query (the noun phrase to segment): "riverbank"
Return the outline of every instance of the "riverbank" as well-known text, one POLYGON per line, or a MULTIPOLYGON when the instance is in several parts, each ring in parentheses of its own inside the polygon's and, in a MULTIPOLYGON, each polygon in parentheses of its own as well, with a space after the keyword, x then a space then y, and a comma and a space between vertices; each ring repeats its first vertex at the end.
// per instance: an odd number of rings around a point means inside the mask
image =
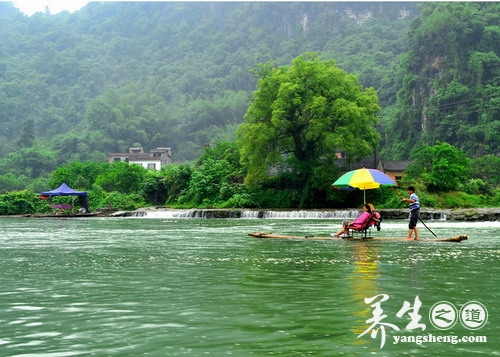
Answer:
MULTIPOLYGON (((359 210, 355 209, 329 210, 270 210, 248 209, 190 209, 178 210, 160 207, 149 207, 140 209, 133 211, 120 211, 108 214, 109 216, 118 217, 135 217, 158 216, 168 213, 175 217, 192 218, 205 218, 209 219, 220 218, 304 218, 316 218, 320 219, 337 218, 347 218, 358 215, 359 210)), ((469 209, 423 209, 420 217, 424 220, 474 221, 500 221, 500 208, 471 208, 469 209)), ((384 219, 396 220, 408 218, 408 209, 383 209, 379 211, 384 219)))

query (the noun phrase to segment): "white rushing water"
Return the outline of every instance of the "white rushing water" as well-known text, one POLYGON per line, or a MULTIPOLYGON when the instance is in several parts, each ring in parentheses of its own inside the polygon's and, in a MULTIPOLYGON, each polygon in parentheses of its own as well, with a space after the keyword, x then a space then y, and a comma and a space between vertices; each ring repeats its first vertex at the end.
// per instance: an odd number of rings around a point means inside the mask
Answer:
MULTIPOLYGON (((361 210, 357 209, 350 209, 348 210, 240 210, 235 210, 234 218, 257 219, 353 219, 359 216, 361 210)), ((135 212, 134 213, 133 217, 150 218, 159 218, 163 219, 176 218, 206 218, 213 210, 191 209, 177 209, 175 210, 162 209, 158 210, 146 210, 135 212)))
MULTIPOLYGON (((211 209, 146 209, 133 212, 132 217, 141 218, 157 218, 161 219, 182 218, 232 218, 255 219, 331 219, 335 220, 356 219, 362 211, 358 209, 330 210, 279 210, 237 209, 230 211, 211 209)), ((444 213, 435 213, 432 220, 439 220, 446 221, 448 216, 444 213)))

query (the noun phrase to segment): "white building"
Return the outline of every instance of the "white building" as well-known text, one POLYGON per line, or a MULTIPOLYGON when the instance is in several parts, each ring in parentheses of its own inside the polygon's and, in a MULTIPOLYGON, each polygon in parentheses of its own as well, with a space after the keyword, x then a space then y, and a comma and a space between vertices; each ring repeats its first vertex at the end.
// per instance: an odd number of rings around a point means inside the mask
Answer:
POLYGON ((131 163, 139 165, 147 169, 156 170, 160 170, 162 166, 171 163, 172 157, 171 148, 167 147, 160 147, 153 149, 149 152, 145 152, 143 148, 139 147, 140 148, 129 148, 129 152, 125 153, 108 153, 108 162, 112 163, 118 161, 131 163))

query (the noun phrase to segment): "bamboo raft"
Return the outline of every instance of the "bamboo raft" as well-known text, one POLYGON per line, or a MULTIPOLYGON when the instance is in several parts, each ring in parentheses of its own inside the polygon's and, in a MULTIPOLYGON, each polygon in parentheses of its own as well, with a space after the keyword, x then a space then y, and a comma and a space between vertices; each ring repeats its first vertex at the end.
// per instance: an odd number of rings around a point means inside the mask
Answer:
MULTIPOLYGON (((400 241, 415 242, 415 240, 408 240, 405 238, 389 238, 369 237, 365 238, 363 237, 357 238, 351 237, 343 238, 339 238, 328 236, 293 236, 287 235, 275 234, 268 232, 252 232, 247 235, 258 238, 279 239, 286 239, 309 240, 331 240, 360 241, 400 241)), ((420 239, 416 242, 460 242, 468 239, 467 235, 459 235, 454 237, 444 238, 430 238, 420 239)))

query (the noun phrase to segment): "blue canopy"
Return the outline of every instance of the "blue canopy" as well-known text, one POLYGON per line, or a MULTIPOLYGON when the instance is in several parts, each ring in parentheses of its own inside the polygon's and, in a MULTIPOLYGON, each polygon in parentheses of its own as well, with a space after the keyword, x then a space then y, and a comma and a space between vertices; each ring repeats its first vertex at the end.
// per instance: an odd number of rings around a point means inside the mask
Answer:
POLYGON ((46 197, 55 196, 83 196, 87 195, 87 192, 83 191, 76 191, 68 186, 67 185, 66 183, 62 183, 61 186, 51 191, 40 192, 41 196, 48 196, 46 197))

